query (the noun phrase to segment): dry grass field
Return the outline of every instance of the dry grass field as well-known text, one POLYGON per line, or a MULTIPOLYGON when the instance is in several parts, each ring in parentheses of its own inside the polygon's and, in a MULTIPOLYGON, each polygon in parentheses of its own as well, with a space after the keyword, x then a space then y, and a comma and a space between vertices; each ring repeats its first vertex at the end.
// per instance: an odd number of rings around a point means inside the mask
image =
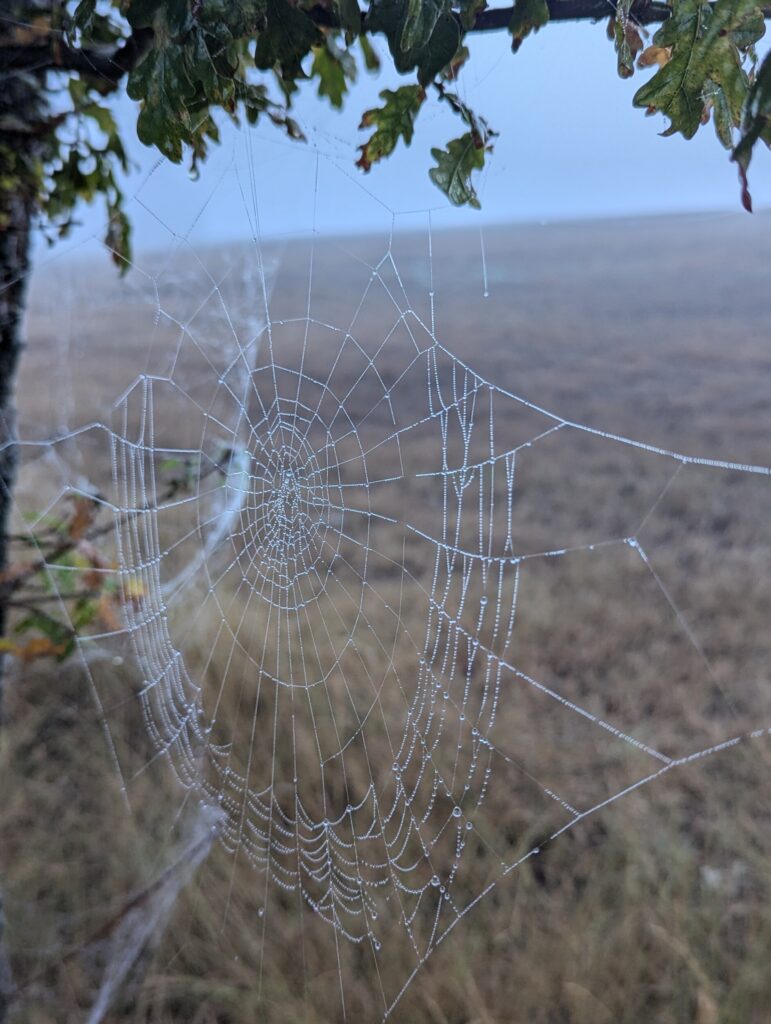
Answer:
MULTIPOLYGON (((160 504, 170 449, 211 454, 229 443, 237 381, 252 378, 242 412, 249 451, 265 452, 270 394, 318 411, 307 423, 307 442, 324 462, 329 523, 342 537, 322 589, 301 578, 296 591, 311 608, 290 641, 292 588, 280 599, 265 574, 274 521, 290 513, 251 494, 230 532, 201 557, 218 496, 196 482, 196 501, 165 503, 147 536, 121 529, 149 603, 155 599, 152 553, 161 552, 163 583, 195 568, 164 606, 163 628, 196 685, 217 749, 199 768, 223 797, 222 842, 205 839, 194 793, 175 778, 193 763, 176 739, 159 754, 146 730, 189 702, 192 684, 173 673, 139 700, 167 636, 139 610, 126 609, 145 664, 126 635, 82 642, 80 659, 13 666, 8 678, 1 772, 2 885, 15 984, 10 1017, 17 1024, 63 1024, 100 1020, 130 1024, 323 1024, 380 1020, 417 964, 409 932, 424 949, 440 913, 431 894, 397 906, 374 866, 356 868, 371 884, 379 945, 342 939, 307 900, 324 901, 326 880, 305 876, 305 896, 266 879, 259 844, 246 842, 266 792, 285 815, 295 800, 316 820, 341 818, 374 787, 385 803, 409 788, 431 840, 431 869, 452 880, 453 913, 495 884, 433 951, 393 1008, 391 1020, 437 1024, 764 1024, 771 1011, 771 802, 769 790, 771 703, 771 480, 763 474, 677 461, 650 448, 739 465, 771 466, 771 354, 768 325, 769 215, 490 228, 484 235, 489 296, 484 296, 478 234, 435 234, 429 263, 425 236, 395 235, 390 261, 382 238, 318 240, 309 297, 310 244, 302 239, 265 246, 275 376, 270 374, 260 269, 253 249, 151 255, 120 284, 102 264, 61 264, 33 281, 26 359, 19 390, 20 436, 37 443, 24 448, 16 530, 30 529, 30 514, 67 508, 66 488, 92 488, 123 509, 160 504), (493 723, 483 662, 435 625, 449 728, 420 720, 420 655, 438 571, 434 538, 451 522, 455 549, 517 554, 497 582, 475 563, 460 594, 461 560, 448 569, 442 610, 491 657, 517 667, 502 680, 493 723), (462 458, 463 431, 453 422, 445 448, 435 424, 422 422, 433 385, 413 356, 428 339, 433 288, 436 338, 460 363, 443 354, 436 365, 437 392, 458 386, 465 365, 503 392, 480 388, 467 463, 493 461, 518 448, 512 505, 505 473, 478 478, 462 506, 447 498, 442 468, 462 458), (418 748, 393 780, 401 734, 433 738, 430 761, 447 789, 437 794, 418 748), (470 826, 459 858, 454 830, 441 825, 455 803, 470 826), (663 766, 736 737, 743 741, 635 784, 663 766), (495 625, 484 608, 512 609, 511 630, 495 625), (486 720, 484 763, 469 729, 486 720), (107 430, 130 443, 117 445, 117 494, 107 430), (562 833, 566 804, 588 814, 562 833), (596 722, 609 722, 637 742, 624 742, 596 722), (233 360, 236 335, 253 365, 233 360), (145 475, 139 499, 131 494, 138 466, 145 475), (156 378, 149 391, 133 385, 142 373, 156 378), (303 667, 285 660, 303 647, 303 667)), ((298 841, 273 854, 273 872, 292 871, 298 841)), ((420 853, 414 833, 391 865, 420 853)))

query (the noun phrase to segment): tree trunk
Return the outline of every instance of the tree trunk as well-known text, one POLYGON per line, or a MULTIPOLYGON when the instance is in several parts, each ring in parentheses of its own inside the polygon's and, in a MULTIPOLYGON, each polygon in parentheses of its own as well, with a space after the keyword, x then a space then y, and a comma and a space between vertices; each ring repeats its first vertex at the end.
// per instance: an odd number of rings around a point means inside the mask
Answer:
MULTIPOLYGON (((8 530, 17 462, 14 386, 20 356, 23 346, 23 319, 30 260, 31 229, 35 210, 35 192, 31 173, 41 153, 41 115, 47 110, 41 80, 35 76, 0 72, 0 181, 5 182, 0 187, 0 575, 8 566, 8 530), (17 183, 10 188, 8 182, 17 183)), ((5 925, 2 885, 0 880, 0 1024, 6 1020, 13 991, 13 981, 4 937, 5 925)), ((4 723, 4 656, 0 653, 0 730, 4 723)), ((6 598, 0 583, 0 636, 5 633, 7 622, 6 598)))
MULTIPOLYGON (((7 563, 7 528, 16 473, 17 455, 15 431, 14 383, 23 342, 22 326, 29 264, 31 205, 23 194, 0 195, 0 334, 0 573, 5 570, 7 563)), ((0 634, 4 633, 6 624, 6 609, 4 601, 0 601, 0 634)), ((2 709, 0 705, 0 722, 2 722, 2 709)), ((5 141, 0 134, 0 145, 5 141)))
MULTIPOLYGON (((17 460, 15 431, 14 384, 20 353, 22 349, 22 323, 29 259, 31 212, 29 205, 22 196, 2 196, 0 215, 2 226, 0 230, 0 573, 6 569, 8 558, 8 527, 17 460)), ((5 925, 2 889, 0 885, 0 1024, 6 1020, 13 984, 10 963, 4 939, 5 925)), ((4 723, 4 655, 0 654, 0 729, 4 723)), ((0 636, 5 634, 7 615, 6 602, 0 597, 0 636)))
MULTIPOLYGON (((51 132, 51 124, 43 74, 0 69, 0 575, 6 569, 8 558, 7 536, 17 461, 15 426, 14 388, 19 359, 23 346, 23 318, 30 262, 31 232, 40 185, 41 165, 46 153, 51 132)), ((0 636, 5 632, 7 615, 6 594, 0 581, 0 636)), ((0 660, 0 726, 3 721, 3 664, 0 660)))

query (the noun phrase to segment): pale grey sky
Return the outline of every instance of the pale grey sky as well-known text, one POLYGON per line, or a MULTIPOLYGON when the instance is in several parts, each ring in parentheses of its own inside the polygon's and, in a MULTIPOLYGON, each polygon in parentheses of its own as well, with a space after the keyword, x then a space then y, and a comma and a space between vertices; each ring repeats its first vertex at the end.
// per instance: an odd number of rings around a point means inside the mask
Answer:
MULTIPOLYGON (((200 243, 248 238, 258 210, 262 235, 308 232, 378 230, 390 223, 391 214, 430 209, 437 225, 463 225, 507 221, 538 221, 674 211, 740 210, 736 169, 708 126, 691 142, 657 135, 667 125, 664 117, 649 118, 631 106, 632 94, 648 73, 640 71, 627 83, 617 77, 614 54, 602 24, 549 25, 512 56, 506 32, 470 37, 472 57, 460 80, 463 96, 501 134, 480 184, 482 212, 452 209, 428 179, 431 146, 444 143, 463 129, 435 99, 420 115, 413 146, 400 150, 366 176, 354 167, 356 148, 367 135, 357 128, 363 110, 377 104, 378 91, 407 81, 392 73, 373 77, 363 73, 341 114, 317 98, 311 82, 302 92, 294 114, 309 135, 307 145, 288 141, 272 126, 238 130, 224 123, 222 146, 215 147, 197 182, 190 181, 185 167, 167 164, 136 140, 133 130, 136 109, 124 98, 118 112, 131 141, 128 149, 137 168, 126 183, 137 248, 163 246, 178 234, 200 243)), ((757 155, 750 172, 756 208, 771 204, 771 160, 766 152, 757 155)), ((72 237, 75 242, 102 231, 103 213, 98 209, 82 212, 83 227, 72 237)), ((410 227, 411 217, 402 216, 396 224, 410 227)))

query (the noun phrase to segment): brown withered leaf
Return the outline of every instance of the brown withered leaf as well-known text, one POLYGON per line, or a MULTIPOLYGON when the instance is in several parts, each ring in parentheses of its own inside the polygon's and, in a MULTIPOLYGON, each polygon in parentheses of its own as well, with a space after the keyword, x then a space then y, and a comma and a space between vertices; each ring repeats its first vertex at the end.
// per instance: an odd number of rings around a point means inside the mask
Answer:
POLYGON ((52 34, 50 19, 46 16, 40 15, 23 24, 11 23, 9 30, 10 41, 16 46, 33 46, 46 40, 52 34))
POLYGON ((73 499, 73 513, 68 525, 68 532, 71 539, 80 540, 92 524, 99 508, 98 504, 90 497, 78 496, 73 499))
POLYGON ((34 572, 36 567, 33 563, 27 562, 21 562, 17 563, 13 563, 6 568, 0 575, 0 587, 14 584, 19 580, 24 578, 34 572))
POLYGON ((625 36, 630 48, 633 60, 644 48, 644 41, 636 25, 629 21, 625 24, 625 36))
POLYGON ((98 616, 106 628, 111 631, 119 631, 123 629, 124 625, 121 615, 121 608, 120 601, 117 594, 104 591, 99 598, 98 607, 98 616))
POLYGON ((91 541, 83 539, 78 543, 77 551, 87 562, 90 568, 85 570, 82 577, 84 586, 90 590, 101 590, 107 580, 111 578, 107 573, 116 569, 115 563, 105 558, 91 541))
POLYGON ((652 45, 643 50, 637 61, 638 68, 642 69, 656 65, 660 68, 666 65, 671 58, 672 50, 671 46, 660 46, 652 45))

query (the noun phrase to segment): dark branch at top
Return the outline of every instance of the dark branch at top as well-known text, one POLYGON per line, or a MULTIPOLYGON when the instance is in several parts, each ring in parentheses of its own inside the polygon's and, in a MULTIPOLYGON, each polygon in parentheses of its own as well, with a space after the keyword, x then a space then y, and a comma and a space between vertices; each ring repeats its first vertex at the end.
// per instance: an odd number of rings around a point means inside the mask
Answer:
POLYGON ((72 71, 87 76, 92 76, 108 86, 115 85, 135 66, 152 44, 153 34, 152 29, 139 29, 117 47, 111 46, 84 48, 71 47, 59 36, 50 35, 33 44, 27 45, 13 44, 0 46, 0 73, 15 71, 38 71, 57 70, 72 71))
MULTIPOLYGON (((551 22, 559 22, 585 20, 602 20, 615 14, 617 0, 547 0, 551 22)), ((662 22, 671 15, 671 5, 663 0, 635 0, 629 14, 635 22, 642 25, 662 22)), ((467 31, 475 32, 504 30, 508 27, 515 9, 510 6, 499 8, 488 8, 478 13, 472 27, 467 31)), ((322 28, 336 28, 337 23, 333 13, 326 7, 318 5, 311 8, 308 13, 312 20, 322 28)), ((366 32, 366 15, 362 16, 362 27, 366 32)), ((764 9, 765 16, 771 17, 771 7, 764 9)))
MULTIPOLYGON (((583 20, 602 20, 614 14, 616 6, 615 0, 547 0, 551 22, 583 20)), ((660 0, 639 0, 631 6, 630 16, 637 23, 642 25, 662 22, 670 16, 671 8, 669 4, 660 0)), ((470 31, 493 31, 507 28, 512 18, 513 8, 490 8, 479 12, 470 31)))
MULTIPOLYGON (((39 71, 56 70, 73 71, 100 81, 108 88, 116 85, 138 62, 152 44, 153 29, 139 29, 117 47, 78 48, 69 46, 60 36, 45 37, 32 45, 0 44, 0 73, 12 71, 39 71)), ((613 16, 617 0, 547 0, 551 22, 590 20, 597 21, 613 16)), ((664 0, 635 0, 629 14, 635 24, 646 25, 665 21, 671 14, 671 6, 664 0)), ((507 28, 514 12, 514 7, 487 8, 479 13, 468 32, 500 31, 507 28)), ((333 29, 340 26, 329 7, 318 4, 305 11, 309 18, 320 28, 333 29)), ((362 33, 367 31, 366 13, 362 12, 362 33)), ((771 5, 763 7, 764 16, 771 19, 771 5)))

